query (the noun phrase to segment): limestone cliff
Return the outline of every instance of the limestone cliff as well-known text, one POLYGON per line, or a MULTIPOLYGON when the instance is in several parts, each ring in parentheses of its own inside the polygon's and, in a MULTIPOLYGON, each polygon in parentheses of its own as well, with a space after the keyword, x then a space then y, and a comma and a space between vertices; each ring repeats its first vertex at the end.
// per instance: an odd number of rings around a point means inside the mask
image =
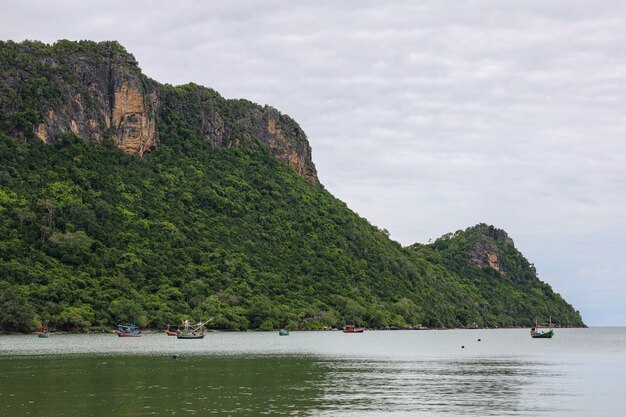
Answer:
POLYGON ((300 175, 315 183, 318 181, 315 169, 311 162, 311 149, 304 133, 296 123, 296 122, 286 116, 280 114, 276 109, 267 106, 262 109, 254 109, 246 114, 239 121, 249 127, 252 135, 268 145, 269 149, 275 156, 279 160, 292 166, 296 171, 300 175))
POLYGON ((499 230, 491 236, 483 235, 476 241, 472 245, 467 251, 468 265, 481 268, 489 267, 494 269, 499 272, 504 276, 508 275, 508 271, 501 260, 501 246, 514 248, 513 242, 503 230, 499 230))
POLYGON ((141 155, 155 148, 158 143, 156 128, 155 110, 159 107, 157 84, 142 75, 134 58, 115 42, 97 44, 62 41, 51 47, 37 42, 11 43, 0 43, 2 75, 2 90, 0 94, 2 117, 16 135, 27 137, 32 134, 44 142, 54 141, 60 134, 70 132, 91 142, 100 142, 104 139, 111 139, 126 152, 141 155), (35 114, 23 114, 34 110, 35 114))
POLYGON ((268 106, 262 107, 244 100, 226 100, 212 90, 194 84, 178 87, 160 84, 142 74, 134 57, 116 42, 60 41, 52 45, 27 41, 22 43, 0 42, 0 121, 4 130, 20 137, 37 138, 47 143, 54 141, 63 133, 72 133, 90 142, 112 140, 125 152, 141 156, 155 149, 169 138, 157 126, 166 124, 173 111, 188 124, 188 128, 198 134, 215 147, 239 146, 243 140, 254 147, 262 144, 279 160, 293 167, 297 173, 313 183, 318 184, 317 173, 311 157, 311 150, 305 135, 295 121, 268 106))

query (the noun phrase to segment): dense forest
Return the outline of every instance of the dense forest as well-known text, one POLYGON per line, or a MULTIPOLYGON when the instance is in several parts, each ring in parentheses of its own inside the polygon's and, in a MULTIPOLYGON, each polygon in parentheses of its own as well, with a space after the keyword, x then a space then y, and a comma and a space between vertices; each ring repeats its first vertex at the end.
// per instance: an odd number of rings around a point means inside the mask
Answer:
MULTIPOLYGON (((144 327, 158 328, 188 318, 195 320, 213 318, 209 326, 218 329, 317 329, 354 323, 374 328, 501 326, 530 325, 535 319, 550 316, 558 325, 581 326, 581 315, 537 277, 531 264, 516 250, 505 232, 483 224, 439 239, 433 244, 402 247, 311 179, 315 168, 285 164, 273 143, 259 137, 249 114, 263 114, 264 108, 244 100, 225 100, 212 90, 194 85, 176 87, 159 84, 136 72, 147 92, 151 87, 160 100, 154 111, 159 144, 142 156, 123 152, 111 131, 103 131, 98 141, 87 141, 70 128, 44 142, 33 133, 53 109, 61 115, 67 102, 65 80, 78 89, 82 81, 73 75, 76 56, 88 56, 95 68, 110 47, 125 53, 117 43, 63 42, 50 46, 37 43, 0 43, 0 202, 0 332, 30 331, 43 322, 58 330, 105 329, 121 321, 133 321, 144 327), (208 107, 219 115, 225 135, 210 141, 201 126, 208 107)), ((275 120, 287 135, 285 149, 305 152, 309 144, 293 120, 281 114, 275 120)))
POLYGON ((477 321, 481 325, 498 322, 501 326, 514 326, 519 323, 516 318, 525 317, 535 317, 540 321, 558 317, 561 324, 581 324, 579 311, 574 312, 571 306, 563 301, 559 295, 553 292, 550 286, 538 279, 535 268, 515 247, 513 241, 505 231, 486 224, 480 224, 469 228, 445 235, 428 245, 416 244, 410 246, 419 257, 441 266, 455 275, 463 283, 475 288, 480 297, 471 301, 488 307, 489 313, 486 321, 477 321))

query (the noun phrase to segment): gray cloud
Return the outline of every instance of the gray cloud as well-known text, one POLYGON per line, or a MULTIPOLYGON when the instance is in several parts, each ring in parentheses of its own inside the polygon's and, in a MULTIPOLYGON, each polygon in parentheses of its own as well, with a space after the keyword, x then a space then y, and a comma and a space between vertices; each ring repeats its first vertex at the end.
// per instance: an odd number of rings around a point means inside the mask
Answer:
POLYGON ((443 1, 382 3, 373 1, 313 2, 301 5, 284 0, 264 2, 120 1, 105 2, 49 1, 5 1, 0 21, 1 39, 117 39, 136 55, 145 73, 159 81, 177 84, 192 81, 215 88, 225 96, 270 104, 297 119, 309 136, 321 180, 330 191, 371 222, 390 231, 393 238, 405 244, 428 239, 484 221, 506 229, 545 279, 578 307, 590 324, 622 324, 626 311, 620 304, 626 291, 625 231, 626 161, 626 5, 621 2, 556 1, 552 2, 443 1))

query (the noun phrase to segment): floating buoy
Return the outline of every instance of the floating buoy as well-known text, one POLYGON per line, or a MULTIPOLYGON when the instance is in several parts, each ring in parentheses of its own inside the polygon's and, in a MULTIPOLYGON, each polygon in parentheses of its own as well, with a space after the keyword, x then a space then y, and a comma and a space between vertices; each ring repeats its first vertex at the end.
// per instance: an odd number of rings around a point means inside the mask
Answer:
POLYGON ((482 340, 479 338, 478 341, 479 342, 482 340))
POLYGON ((465 346, 461 346, 461 348, 465 348, 465 346))

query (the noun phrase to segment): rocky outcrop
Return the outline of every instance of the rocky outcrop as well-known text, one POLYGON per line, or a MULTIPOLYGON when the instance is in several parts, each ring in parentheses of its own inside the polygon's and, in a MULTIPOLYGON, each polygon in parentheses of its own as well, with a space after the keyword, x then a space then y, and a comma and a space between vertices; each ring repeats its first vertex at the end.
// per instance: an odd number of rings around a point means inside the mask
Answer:
POLYGON ((157 107, 158 103, 156 92, 146 94, 139 86, 133 85, 127 82, 123 82, 115 87, 115 89, 110 120, 110 125, 116 134, 118 146, 128 153, 132 153, 142 155, 146 152, 157 146, 156 124, 156 120, 153 113, 149 112, 149 109, 157 107))
MULTIPOLYGON (((36 43, 11 44, 3 42, 0 46, 7 49, 18 47, 23 56, 13 62, 8 61, 1 64, 7 66, 6 74, 14 73, 15 77, 7 76, 3 81, 5 85, 13 85, 18 95, 32 85, 36 85, 38 93, 45 99, 37 101, 39 116, 32 129, 34 136, 45 142, 53 142, 61 133, 72 133, 90 142, 100 142, 105 139, 112 139, 125 152, 142 155, 158 145, 155 114, 159 104, 156 84, 142 75, 134 58, 115 42, 91 43, 61 41, 51 47, 36 43), (24 55, 32 59, 28 66, 23 64, 24 55)), ((9 105, 3 100, 4 114, 18 114, 26 109, 9 105)), ((26 126, 17 124, 14 134, 21 136, 29 136, 26 126)))
POLYGON ((225 125, 223 120, 218 112, 214 110, 205 113, 201 120, 200 126, 204 139, 215 147, 224 147, 225 125))
POLYGON ((149 112, 149 108, 155 108, 158 102, 156 93, 147 94, 127 80, 117 84, 112 82, 112 87, 115 91, 110 100, 104 100, 94 107, 86 109, 83 105, 83 94, 77 94, 72 97, 71 106, 62 109, 62 113, 58 113, 52 109, 48 109, 44 118, 36 127, 35 134, 39 139, 45 142, 54 141, 59 134, 70 132, 91 142, 101 142, 103 138, 108 137, 114 139, 118 147, 131 154, 137 154, 141 156, 155 147, 158 143, 156 131, 156 120, 153 112, 149 112))
POLYGON ((274 108, 266 106, 249 112, 238 121, 248 127, 254 137, 267 145, 274 156, 279 160, 293 167, 299 175, 314 183, 318 183, 317 173, 312 162, 311 149, 305 134, 295 121, 287 116, 281 114, 274 108))
POLYGON ((476 242, 468 254, 469 256, 469 265, 480 268, 491 267, 505 276, 506 276, 508 271, 502 267, 499 257, 500 255, 497 246, 486 242, 476 242))
POLYGON ((506 277, 509 271, 502 265, 501 254, 502 250, 508 248, 514 249, 514 242, 505 231, 485 224, 479 224, 470 229, 475 232, 478 238, 474 242, 468 252, 468 262, 470 266, 483 268, 488 267, 492 268, 499 272, 506 277))
POLYGON ((242 139, 265 145, 275 158, 293 167, 297 173, 314 184, 319 184, 316 170, 311 157, 311 150, 305 134, 295 121, 270 106, 263 107, 243 100, 226 100, 210 89, 192 84, 176 87, 159 84, 142 74, 134 57, 116 42, 60 41, 53 45, 47 45, 37 42, 0 42, 0 49, 3 59, 0 63, 0 72, 3 76, 0 92, 0 124, 3 116, 8 116, 9 129, 17 136, 33 136, 47 143, 55 141, 62 133, 72 133, 90 142, 112 141, 127 153, 141 156, 157 147, 164 138, 156 126, 174 113, 187 124, 184 128, 195 132, 214 147, 240 146, 242 139), (12 100, 10 95, 19 95, 22 89, 39 91, 45 99, 36 102, 36 115, 32 114, 32 97, 22 100, 12 100))

